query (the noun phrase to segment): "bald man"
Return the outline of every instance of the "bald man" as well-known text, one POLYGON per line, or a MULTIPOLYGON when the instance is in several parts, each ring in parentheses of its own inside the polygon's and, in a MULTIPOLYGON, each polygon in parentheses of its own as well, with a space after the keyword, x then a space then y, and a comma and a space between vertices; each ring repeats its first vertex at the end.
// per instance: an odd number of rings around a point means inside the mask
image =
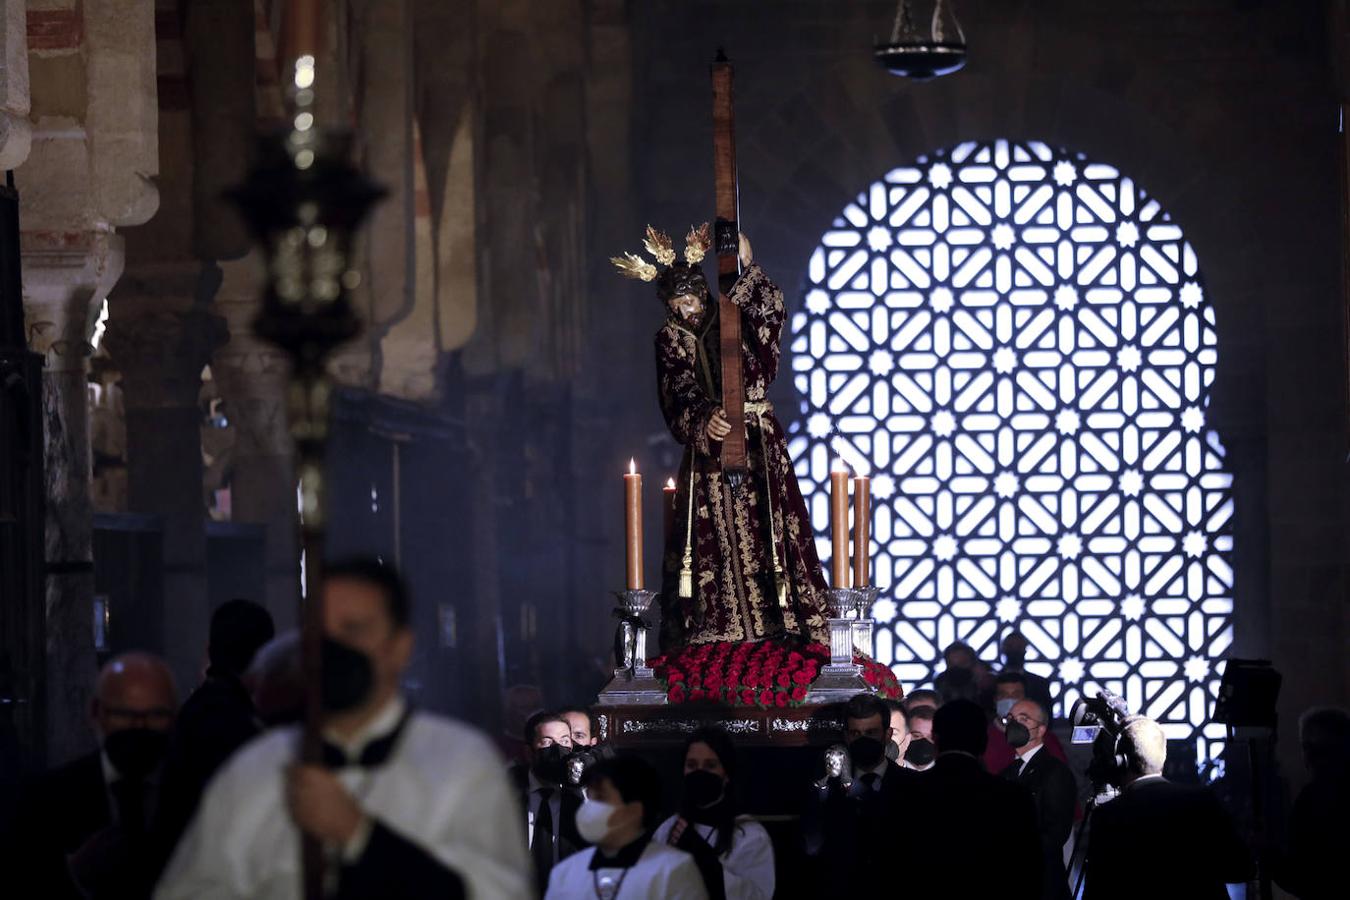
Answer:
POLYGON ((27 787, 13 836, 4 845, 13 855, 6 872, 22 887, 14 895, 49 898, 96 897, 134 898, 149 896, 150 824, 158 798, 158 776, 177 709, 177 694, 170 672, 162 660, 149 654, 129 653, 110 660, 99 673, 90 712, 99 749, 42 775, 27 787))
POLYGON ((1242 883, 1254 875, 1253 859, 1228 812, 1208 788, 1172 783, 1161 775, 1167 753, 1166 737, 1159 723, 1138 715, 1124 725, 1117 749, 1126 762, 1121 794, 1095 811, 1090 828, 1085 895, 1088 900, 1136 900, 1141 897, 1228 900, 1227 883, 1242 883))

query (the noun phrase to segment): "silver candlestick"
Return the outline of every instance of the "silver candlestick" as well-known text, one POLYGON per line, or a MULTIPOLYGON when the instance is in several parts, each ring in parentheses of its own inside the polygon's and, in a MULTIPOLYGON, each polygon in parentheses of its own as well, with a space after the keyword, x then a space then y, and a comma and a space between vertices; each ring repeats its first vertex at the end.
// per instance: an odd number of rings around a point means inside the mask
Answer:
POLYGON ((840 702, 858 693, 870 691, 862 675, 861 666, 854 663, 854 631, 859 604, 866 601, 862 590, 849 588, 834 588, 827 591, 827 600, 830 616, 828 620, 831 658, 829 663, 823 667, 807 698, 807 702, 816 703, 840 702))
POLYGON ((647 663, 647 637, 652 625, 649 615, 653 601, 659 592, 648 590, 625 590, 614 594, 621 603, 615 614, 621 619, 616 634, 616 666, 613 676, 600 693, 598 701, 602 705, 663 705, 667 703, 666 692, 647 663))
POLYGON ((855 649, 859 652, 875 658, 874 633, 875 621, 872 617, 872 609, 880 591, 874 586, 857 589, 856 619, 852 622, 852 642, 855 649))

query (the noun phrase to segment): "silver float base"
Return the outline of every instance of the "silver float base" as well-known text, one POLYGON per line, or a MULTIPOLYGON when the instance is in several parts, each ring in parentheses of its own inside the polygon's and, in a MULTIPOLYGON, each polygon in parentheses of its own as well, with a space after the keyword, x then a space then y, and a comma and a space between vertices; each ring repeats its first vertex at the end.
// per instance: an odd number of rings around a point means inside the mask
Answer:
POLYGON ((598 695, 598 705, 667 705, 667 692, 655 677, 652 669, 645 667, 639 667, 633 673, 626 669, 616 671, 614 675, 598 695))
POLYGON ((821 669, 821 673, 811 687, 806 699, 806 703, 833 703, 845 701, 859 693, 873 693, 872 688, 868 686, 862 675, 861 667, 855 664, 850 664, 841 666, 827 665, 821 669))

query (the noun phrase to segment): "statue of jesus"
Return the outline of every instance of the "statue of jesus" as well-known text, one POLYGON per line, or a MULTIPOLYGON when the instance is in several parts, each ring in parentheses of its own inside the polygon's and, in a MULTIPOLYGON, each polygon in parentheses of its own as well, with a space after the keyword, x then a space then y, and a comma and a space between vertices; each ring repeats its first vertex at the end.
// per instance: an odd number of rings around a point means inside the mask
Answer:
POLYGON ((687 644, 792 637, 825 642, 825 584, 806 507, 796 480, 783 431, 765 394, 777 373, 784 313, 783 294, 753 260, 751 245, 742 233, 739 248, 742 273, 728 295, 741 315, 744 422, 729 422, 721 404, 718 310, 700 265, 710 243, 707 224, 689 233, 683 260, 677 262, 669 237, 649 227, 645 245, 661 269, 630 253, 613 261, 625 275, 654 282, 667 316, 654 338, 660 403, 669 431, 685 448, 677 482, 675 526, 668 540, 663 561, 661 647, 663 653, 687 644), (735 428, 746 429, 748 469, 737 485, 720 470, 721 442, 735 428))

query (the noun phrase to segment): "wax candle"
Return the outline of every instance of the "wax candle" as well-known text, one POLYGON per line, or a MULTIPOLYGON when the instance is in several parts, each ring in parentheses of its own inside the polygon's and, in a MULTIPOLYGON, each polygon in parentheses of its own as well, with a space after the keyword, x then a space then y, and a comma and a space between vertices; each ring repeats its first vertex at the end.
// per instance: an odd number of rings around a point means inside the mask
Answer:
POLYGON ((849 567, 848 490, 848 472, 836 468, 831 474, 832 569, 832 585, 837 588, 848 588, 849 567))
POLYGON ((641 475, 637 472, 635 460, 630 460, 630 472, 624 475, 625 491, 625 527, 627 559, 627 589, 632 590, 643 590, 641 492, 641 475))
POLYGON ((671 546, 672 536, 675 527, 676 501, 676 485, 673 478, 669 478, 663 489, 663 505, 664 539, 663 548, 667 549, 671 546))
POLYGON ((856 589, 870 586, 870 527, 871 513, 870 476, 858 475, 853 480, 854 506, 853 585, 856 589))

